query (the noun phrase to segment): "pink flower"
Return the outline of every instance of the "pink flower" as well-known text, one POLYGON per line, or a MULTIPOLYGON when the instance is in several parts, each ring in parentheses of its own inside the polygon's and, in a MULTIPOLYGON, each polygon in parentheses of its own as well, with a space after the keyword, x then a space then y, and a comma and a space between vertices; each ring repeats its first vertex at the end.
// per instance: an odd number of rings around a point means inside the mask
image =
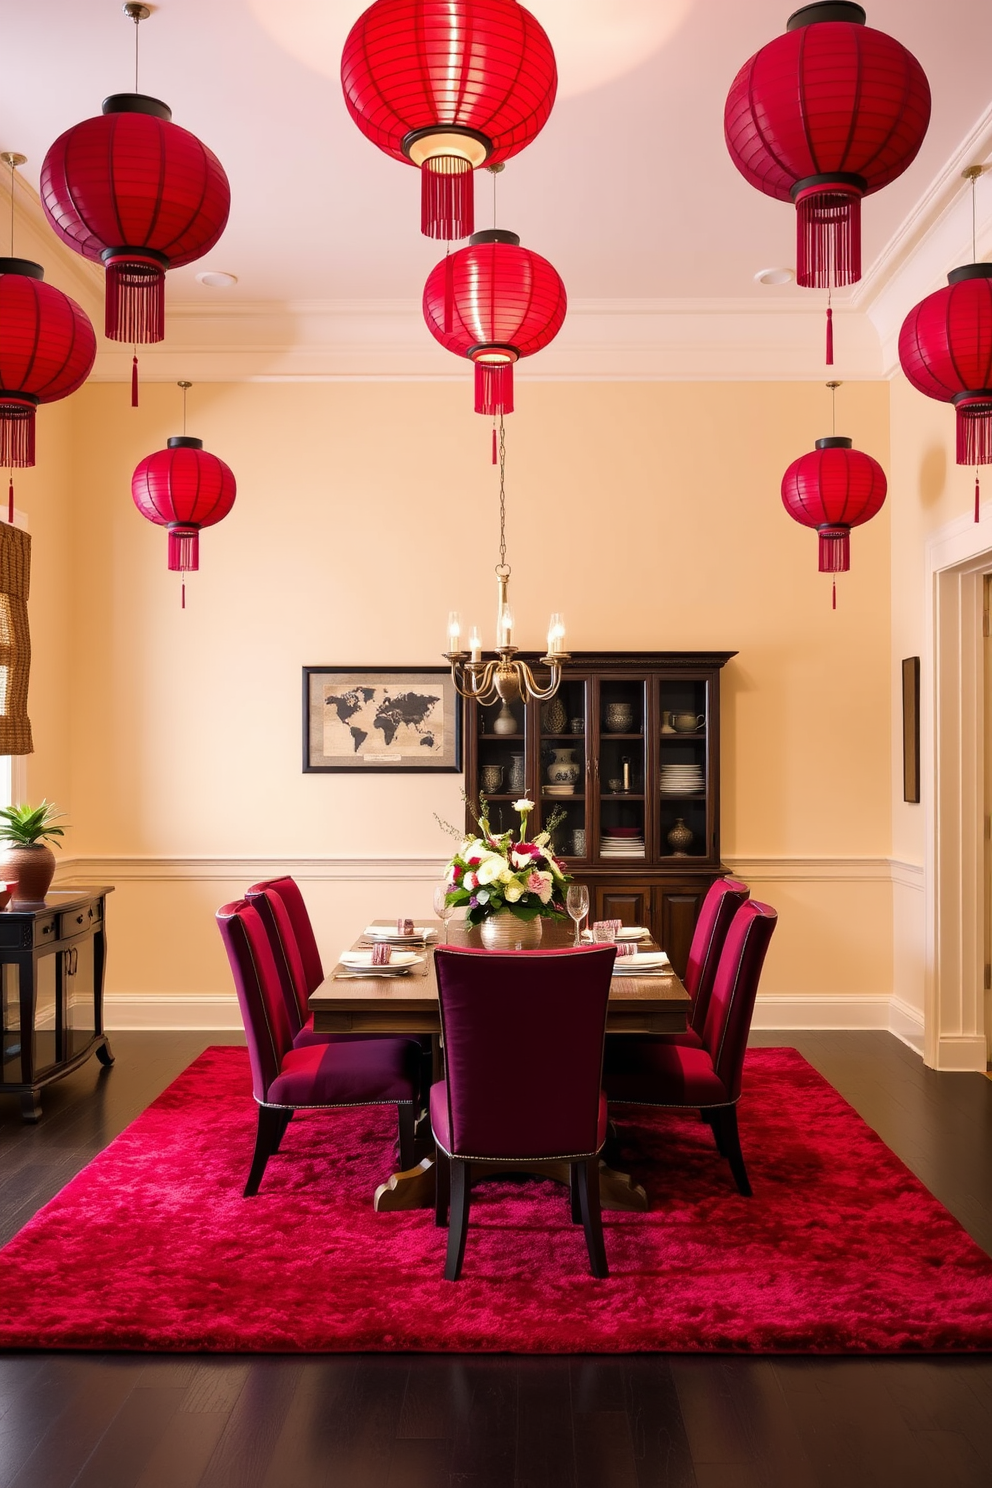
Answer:
POLYGON ((533 872, 528 875, 526 886, 529 891, 539 894, 544 886, 544 879, 541 873, 537 872, 533 872))
POLYGON ((457 883, 465 870, 460 865, 456 864, 452 868, 451 876, 453 882, 457 883))

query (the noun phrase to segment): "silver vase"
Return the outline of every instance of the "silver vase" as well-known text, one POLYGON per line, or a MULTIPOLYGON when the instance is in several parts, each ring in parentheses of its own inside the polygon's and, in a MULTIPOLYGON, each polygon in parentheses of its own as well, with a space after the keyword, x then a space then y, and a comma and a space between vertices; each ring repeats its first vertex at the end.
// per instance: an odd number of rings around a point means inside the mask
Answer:
POLYGON ((483 920, 479 928, 481 941, 485 949, 494 951, 516 949, 534 949, 540 945, 542 937, 542 922, 540 916, 526 922, 519 919, 511 911, 503 910, 483 920))

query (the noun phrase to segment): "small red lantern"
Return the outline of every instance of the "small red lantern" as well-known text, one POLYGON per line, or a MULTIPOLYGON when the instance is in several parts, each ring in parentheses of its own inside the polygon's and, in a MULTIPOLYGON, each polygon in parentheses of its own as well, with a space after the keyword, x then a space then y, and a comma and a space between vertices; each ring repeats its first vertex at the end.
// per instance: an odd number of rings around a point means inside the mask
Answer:
MULTIPOLYGON (((202 440, 185 436, 169 438, 167 447, 148 456, 136 468, 132 477, 132 496, 139 513, 150 521, 168 528, 168 568, 173 571, 197 571, 199 567, 199 530, 222 521, 232 509, 236 495, 236 482, 232 470, 219 458, 203 450, 202 440)), ((182 603, 185 608, 185 584, 182 603)))
POLYGON ((564 284, 552 265, 538 254, 521 247, 518 234, 493 228, 473 235, 469 245, 445 257, 430 274, 424 290, 423 313, 430 332, 447 349, 475 363, 475 412, 496 416, 513 412, 513 363, 542 349, 557 335, 566 314, 567 302, 564 284))
POLYGON ((361 132, 384 153, 422 169, 422 232, 448 241, 470 235, 474 228, 474 170, 484 164, 505 161, 526 147, 543 128, 553 105, 558 81, 552 45, 537 19, 516 0, 376 0, 352 27, 342 52, 341 77, 346 106, 361 132))
POLYGON ((91 372, 96 352, 96 339, 93 327, 81 307, 67 295, 44 283, 44 269, 38 264, 21 258, 0 258, 0 465, 11 467, 33 466, 35 462, 35 414, 38 404, 61 400, 79 388, 91 372))
MULTIPOLYGON (((819 571, 834 574, 850 569, 850 529, 868 521, 880 511, 887 493, 887 480, 881 466, 869 455, 853 449, 851 438, 832 436, 817 440, 815 450, 800 457, 790 465, 782 480, 782 500, 787 511, 797 522, 817 530, 819 535, 819 571)), ((836 609, 836 585, 832 602, 836 609)))
MULTIPOLYGON (((957 417, 957 464, 976 465, 992 463, 992 263, 974 263, 957 268, 948 275, 948 287, 935 292, 910 311, 900 332, 899 355, 904 374, 914 387, 928 397, 954 404, 957 417)), ((979 519, 979 486, 976 474, 975 521, 979 519)))
POLYGON ((142 344, 163 340, 165 270, 197 260, 218 241, 226 225, 230 207, 229 181, 217 157, 195 136, 171 122, 171 109, 159 100, 135 93, 113 95, 103 102, 102 115, 88 119, 62 134, 47 152, 41 172, 41 199, 47 218, 62 241, 87 259, 102 261, 106 268, 106 336, 113 340, 142 344))
POLYGON ((860 199, 888 185, 906 170, 918 153, 929 125, 931 100, 927 78, 916 58, 893 37, 865 26, 866 13, 860 5, 841 0, 805 5, 788 18, 787 32, 764 47, 744 65, 732 85, 725 107, 725 139, 735 165, 749 183, 769 196, 795 202, 798 217, 797 282, 806 287, 838 287, 861 278, 860 199))

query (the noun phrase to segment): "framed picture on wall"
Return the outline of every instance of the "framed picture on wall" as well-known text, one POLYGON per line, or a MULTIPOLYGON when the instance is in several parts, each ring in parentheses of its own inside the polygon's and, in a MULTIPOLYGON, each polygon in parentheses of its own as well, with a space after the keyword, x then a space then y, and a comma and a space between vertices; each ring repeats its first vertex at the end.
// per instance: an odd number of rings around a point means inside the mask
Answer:
POLYGON ((912 657, 902 660, 903 748, 904 785, 904 802, 920 803, 920 658, 912 657))
POLYGON ((303 773, 336 772, 393 773, 414 772, 459 772, 462 767, 462 702, 446 668, 307 667, 303 668, 303 773))

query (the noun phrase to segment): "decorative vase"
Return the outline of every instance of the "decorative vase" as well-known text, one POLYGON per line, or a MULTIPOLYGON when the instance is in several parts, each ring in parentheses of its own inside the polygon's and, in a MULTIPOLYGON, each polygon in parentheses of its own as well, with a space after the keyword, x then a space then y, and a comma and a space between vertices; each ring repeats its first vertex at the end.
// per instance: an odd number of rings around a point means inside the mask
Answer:
POLYGON ((585 857, 586 851, 586 833, 585 828, 577 829, 572 832, 572 851, 574 856, 579 857, 585 857))
POLYGON ((523 752, 510 754, 510 764, 507 787, 509 793, 518 795, 524 791, 526 785, 525 758, 523 752))
POLYGON ((480 776, 483 791, 490 794, 499 792, 503 781, 503 766, 494 764, 486 764, 481 767, 480 776))
POLYGON ((546 771, 548 783, 554 785, 574 785, 578 780, 581 774, 581 766, 573 759, 574 747, 565 747, 552 749, 552 760, 546 771))
POLYGON ((0 861, 0 875, 7 883, 16 881, 11 900, 12 907, 31 906, 43 903, 51 884, 56 865, 55 855, 43 842, 29 845, 10 846, 0 861))
POLYGON ((570 720, 570 730, 573 735, 582 735, 584 732, 585 722, 584 717, 575 717, 570 720))
POLYGON ((540 916, 528 921, 522 921, 510 911, 504 910, 483 920, 479 928, 483 947, 488 950, 533 949, 540 945, 542 937, 542 922, 540 916))
POLYGON ((510 735, 519 733, 517 721, 508 702, 504 701, 501 709, 492 725, 494 733, 500 735, 510 735))
POLYGON ((543 706, 541 715, 543 731, 547 734, 562 734, 566 731, 567 719, 567 711, 561 697, 557 694, 543 706))
POLYGON ((615 733, 626 733, 632 731, 633 723, 633 707, 630 703, 622 702, 611 702, 606 705, 604 717, 606 730, 615 733))
POLYGON ((674 856, 688 856, 688 850, 694 839, 694 833, 685 824, 683 818, 677 818, 675 825, 668 833, 666 840, 674 856))

